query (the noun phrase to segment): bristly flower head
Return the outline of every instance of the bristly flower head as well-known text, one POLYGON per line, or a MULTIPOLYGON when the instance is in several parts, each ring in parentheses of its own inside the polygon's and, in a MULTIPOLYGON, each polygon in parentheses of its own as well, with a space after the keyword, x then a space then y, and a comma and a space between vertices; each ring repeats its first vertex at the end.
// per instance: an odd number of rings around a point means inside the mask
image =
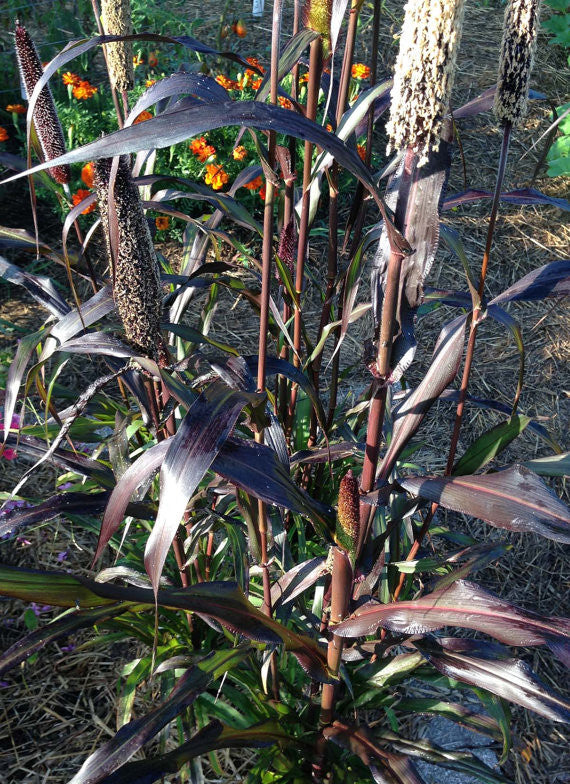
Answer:
POLYGON ((540 0, 509 0, 505 13, 503 37, 499 65, 498 80, 494 104, 494 113, 501 125, 510 124, 515 127, 524 116, 526 112, 530 77, 533 61, 539 24, 540 0))
POLYGON ((160 321, 162 306, 162 294, 159 265, 137 187, 132 180, 128 157, 122 157, 119 163, 113 194, 118 230, 118 244, 116 259, 112 259, 109 217, 109 184, 112 159, 101 159, 94 163, 94 181, 110 265, 113 271, 113 295, 128 341, 144 355, 155 359, 159 357, 161 344, 160 321))
MULTIPOLYGON (((34 127, 41 146, 44 157, 48 161, 66 153, 63 131, 49 86, 47 84, 41 91, 36 102, 33 115, 34 127)), ((37 50, 27 31, 23 26, 16 22, 15 35, 15 48, 21 77, 29 100, 37 83, 43 74, 43 68, 37 50)), ((71 179, 71 171, 68 165, 60 165, 48 169, 49 173, 55 181, 61 184, 68 184, 71 179)))
POLYGON ((331 32, 332 0, 306 0, 304 8, 304 23, 306 27, 320 34, 323 41, 323 46, 326 52, 329 44, 331 32))
POLYGON ((352 556, 356 549, 358 543, 360 528, 360 501, 358 480, 354 476, 350 469, 342 479, 339 487, 337 518, 338 522, 337 529, 337 537, 339 544, 347 550, 352 556))
POLYGON ((409 0, 405 8, 405 17, 400 40, 400 47, 395 69, 390 118, 387 127, 389 138, 388 152, 410 148, 421 156, 419 166, 427 161, 427 152, 438 149, 443 121, 448 109, 463 21, 464 0, 409 0))
MULTIPOLYGON (((106 45, 108 67, 111 83, 119 92, 127 91, 133 88, 134 83, 133 51, 131 42, 120 41, 106 45)), ((105 33, 109 35, 129 35, 133 33, 131 14, 131 0, 102 0, 101 9, 101 18, 105 33)))

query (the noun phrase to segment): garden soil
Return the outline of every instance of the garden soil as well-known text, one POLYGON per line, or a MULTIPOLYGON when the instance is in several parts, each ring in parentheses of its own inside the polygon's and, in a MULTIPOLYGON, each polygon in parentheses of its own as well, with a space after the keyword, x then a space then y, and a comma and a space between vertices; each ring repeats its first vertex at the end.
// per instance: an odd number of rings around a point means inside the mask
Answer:
MULTIPOLYGON (((90 752, 116 731, 117 682, 122 666, 138 652, 125 644, 98 650, 78 647, 74 652, 55 644, 42 651, 33 666, 7 676, 0 689, 0 781, 10 784, 65 784, 90 752)), ((563 448, 568 450, 570 329, 566 303, 548 302, 513 306, 510 311, 521 321, 526 349, 526 379, 519 409, 546 424, 563 448)), ((517 604, 544 614, 569 615, 570 584, 562 546, 530 535, 517 536, 456 517, 453 522, 481 540, 506 539, 513 547, 504 559, 477 575, 483 585, 517 604)), ((520 207, 502 205, 488 280, 488 292, 493 296, 539 265, 568 256, 570 231, 563 212, 554 207, 520 207)), ((515 746, 504 771, 519 784, 570 781, 570 758, 565 728, 514 708, 515 746)), ((504 8, 497 3, 468 3, 453 103, 458 107, 494 83, 504 8)), ((1 562, 33 568, 66 568, 87 572, 95 537, 66 524, 57 523, 2 544, 1 562)), ((514 393, 520 356, 510 334, 487 321, 479 331, 472 389, 481 396, 511 401, 514 393)), ((454 193, 467 187, 493 189, 501 137, 489 113, 460 122, 465 171, 457 154, 449 187, 454 193)), ((531 185, 555 197, 570 198, 569 180, 550 180, 540 171, 533 181, 545 140, 538 140, 550 123, 549 104, 534 102, 524 128, 514 135, 505 189, 531 185)), ((561 52, 540 36, 532 87, 545 92, 556 106, 568 100, 568 72, 561 52)), ((243 55, 255 54, 263 62, 269 55, 272 2, 266 0, 264 18, 254 21, 249 14, 250 1, 229 2, 226 19, 244 18, 249 33, 233 47, 243 55)), ((450 405, 439 403, 420 432, 424 440, 422 460, 434 472, 443 470, 451 420, 450 405)), ((489 204, 461 208, 444 219, 459 231, 475 270, 483 252, 489 204)), ((245 302, 220 307, 215 320, 216 335, 230 342, 257 344, 257 323, 245 302)), ((353 364, 371 325, 364 319, 351 327, 342 351, 342 365, 350 369, 339 394, 347 400, 361 392, 370 381, 362 363, 353 364)), ((42 315, 32 301, 17 288, 0 286, 0 318, 27 330, 41 323, 42 315)), ((32 230, 33 224, 25 190, 17 185, 0 193, 0 224, 32 230)), ((379 72, 388 75, 395 56, 402 6, 390 0, 385 7, 382 27, 379 72)), ((193 35, 214 45, 220 19, 221 5, 191 1, 185 5, 189 21, 202 20, 193 35)), ((1 602, 0 646, 3 650, 25 633, 24 604, 1 602)), ((538 649, 521 653, 547 683, 563 691, 567 680, 565 671, 549 653, 538 649)), ((424 319, 418 327, 420 350, 409 380, 418 379, 427 363, 442 320, 441 311, 424 319)), ((544 443, 526 432, 500 457, 501 464, 549 453, 544 443)), ((441 248, 428 281, 435 287, 457 287, 457 263, 441 248)), ((211 773, 206 781, 244 781, 251 754, 219 754, 226 778, 211 773)), ((468 408, 458 453, 495 420, 489 412, 468 408)), ((58 221, 40 205, 40 234, 46 240, 58 245, 58 221)), ((365 3, 357 58, 366 61, 371 24, 371 3, 365 3)), ((324 279, 326 249, 316 241, 311 252, 311 270, 316 281, 324 279)), ((0 489, 10 489, 22 472, 20 463, 3 463, 0 489)), ((46 495, 54 485, 55 473, 45 468, 33 480, 39 494, 46 495)), ((310 283, 305 293, 307 310, 312 314, 319 310, 318 288, 310 283)), ((13 349, 18 333, 2 327, 0 354, 13 349)), ((33 256, 17 253, 9 258, 23 267, 31 263, 33 256)), ((569 502, 566 480, 557 480, 555 489, 569 502)), ((135 715, 149 708, 147 698, 136 698, 135 715)), ((96 375, 97 366, 77 371, 77 390, 85 373, 96 375)), ((285 34, 291 29, 290 2, 286 2, 285 34)), ((44 265, 40 271, 61 278, 61 272, 44 265)), ((451 771, 442 771, 440 781, 453 782, 451 771)), ((370 207, 366 223, 371 224, 377 219, 370 207)), ((369 297, 363 285, 360 299, 369 297)))

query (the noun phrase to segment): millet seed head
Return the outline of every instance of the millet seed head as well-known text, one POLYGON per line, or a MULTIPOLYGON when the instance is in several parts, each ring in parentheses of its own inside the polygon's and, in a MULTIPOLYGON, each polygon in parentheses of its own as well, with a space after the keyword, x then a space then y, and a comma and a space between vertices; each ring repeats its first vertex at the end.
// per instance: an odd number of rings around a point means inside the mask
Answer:
MULTIPOLYGON (((47 84, 41 91, 35 104, 33 115, 33 123, 45 160, 49 161, 66 153, 63 131, 49 86, 47 84)), ((15 34, 15 47, 21 79, 26 91, 28 101, 37 83, 43 74, 43 68, 36 48, 25 27, 16 21, 15 34)), ((71 181, 71 171, 69 165, 60 165, 47 169, 50 175, 57 183, 66 184, 71 181)))
POLYGON ((338 523, 337 530, 337 537, 339 544, 347 550, 350 554, 354 553, 359 538, 360 528, 360 498, 358 481, 354 476, 350 469, 341 480, 339 490, 337 516, 338 523))
POLYGON ((94 162, 94 181, 110 266, 113 271, 113 297, 124 328, 127 341, 144 355, 154 359, 158 359, 161 345, 160 322, 162 307, 162 294, 159 265, 137 187, 131 177, 128 157, 122 157, 119 163, 112 198, 109 192, 109 185, 112 159, 102 159, 94 162), (114 200, 118 230, 118 243, 116 258, 112 259, 109 207, 110 197, 114 200))
MULTIPOLYGON (((133 88, 134 82, 133 50, 131 42, 120 41, 106 45, 107 62, 111 84, 120 92, 127 91, 133 88)), ((131 35, 133 31, 130 0, 102 0, 101 9, 101 19, 104 31, 109 35, 131 35)))
POLYGON ((387 130, 389 137, 388 152, 410 148, 420 156, 419 166, 427 162, 427 153, 438 149, 443 121, 448 110, 464 16, 464 0, 409 0, 405 8, 405 16, 400 41, 400 48, 395 68, 390 115, 387 130))
POLYGON ((505 12, 503 36, 500 55, 497 85, 494 104, 494 113, 501 125, 511 124, 514 128, 526 115, 530 79, 539 25, 540 0, 509 0, 505 12))

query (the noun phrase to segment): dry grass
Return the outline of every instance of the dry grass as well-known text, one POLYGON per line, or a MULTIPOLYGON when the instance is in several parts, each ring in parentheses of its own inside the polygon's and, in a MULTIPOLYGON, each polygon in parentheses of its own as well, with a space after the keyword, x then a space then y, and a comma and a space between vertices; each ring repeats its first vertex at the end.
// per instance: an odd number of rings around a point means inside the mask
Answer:
MULTIPOLYGON (((9 687, 0 689, 0 778, 10 784, 60 783, 68 781, 87 754, 115 729, 116 680, 122 664, 137 653, 124 648, 64 652, 55 644, 41 652, 33 669, 9 675, 9 687)), ((523 323, 527 370, 520 410, 540 417, 563 446, 568 449, 570 332, 567 313, 558 302, 515 305, 510 310, 523 323)), ((455 520, 479 539, 506 538, 514 547, 504 559, 477 576, 483 585, 520 605, 545 613, 568 614, 570 586, 562 547, 531 536, 509 535, 477 521, 455 520)), ((488 280, 488 292, 494 295, 534 268, 568 254, 570 231, 556 208, 502 206, 488 280)), ((519 784, 545 784, 570 777, 567 736, 559 726, 514 709, 516 747, 509 760, 510 773, 519 784)), ((501 35, 503 6, 482 7, 469 2, 453 102, 457 107, 495 82, 497 53, 501 35)), ((509 335, 488 320, 480 330, 471 391, 509 403, 514 393, 519 356, 509 335)), ((32 545, 6 543, 2 547, 2 561, 34 567, 56 568, 58 552, 68 551, 66 568, 85 569, 92 551, 92 538, 67 524, 40 529, 25 535, 32 545)), ((489 113, 461 122, 469 186, 493 189, 500 137, 489 113)), ((524 129, 514 134, 506 187, 524 186, 530 182, 541 149, 529 150, 549 123, 548 109, 535 101, 524 129)), ((567 76, 558 52, 540 38, 532 86, 547 93, 556 104, 567 99, 567 76)), ((215 318, 217 332, 246 351, 256 349, 257 325, 246 302, 241 301, 230 310, 221 305, 215 318)), ((485 239, 488 204, 465 207, 444 218, 460 231, 475 272, 479 265, 485 239)), ((442 471, 450 427, 450 404, 438 404, 421 432, 426 447, 418 457, 434 471, 442 471)), ((249 36, 238 44, 241 53, 268 55, 271 2, 267 0, 265 18, 249 26, 249 36)), ((2 601, 1 644, 6 647, 24 633, 23 604, 2 601)), ((386 72, 395 55, 394 35, 398 30, 402 4, 389 1, 384 19, 381 56, 386 72)), ((424 320, 418 329, 421 349, 412 377, 417 378, 426 364, 441 323, 441 312, 424 320)), ((549 654, 537 649, 526 657, 547 683, 561 687, 565 682, 563 669, 549 654)), ((499 417, 479 409, 468 409, 458 453, 499 417)), ((548 453, 546 446, 533 435, 526 433, 499 458, 502 463, 548 453)), ((2 304, 2 317, 27 326, 37 319, 37 310, 21 295, 2 304)), ((455 261, 442 249, 433 267, 430 284, 443 287, 458 285, 455 261)), ((241 781, 251 756, 247 753, 220 755, 228 781, 241 781)), ((352 363, 370 323, 363 321, 351 329, 343 350, 343 364, 352 363)), ((554 195, 568 198, 569 182, 540 178, 534 186, 554 195)), ((358 364, 340 392, 368 383, 366 372, 358 364)), ((216 34, 217 8, 196 35, 205 39, 216 34)), ((454 164, 449 190, 463 190, 462 169, 458 157, 454 164)), ((39 476, 37 486, 44 495, 54 483, 54 473, 47 471, 39 476)), ((313 267, 317 276, 324 268, 324 255, 316 243, 313 267)), ((209 16, 203 3, 188 2, 190 16, 209 16)), ((366 59, 367 10, 357 57, 366 59)), ((313 287, 307 288, 308 312, 316 314, 318 305, 313 287)), ((19 471, 11 464, 3 474, 3 485, 9 487, 19 471)), ((243 14, 243 1, 231 3, 229 18, 243 14)), ((568 487, 560 480, 557 488, 568 501, 568 487)), ((211 770, 207 781, 221 781, 211 770)))

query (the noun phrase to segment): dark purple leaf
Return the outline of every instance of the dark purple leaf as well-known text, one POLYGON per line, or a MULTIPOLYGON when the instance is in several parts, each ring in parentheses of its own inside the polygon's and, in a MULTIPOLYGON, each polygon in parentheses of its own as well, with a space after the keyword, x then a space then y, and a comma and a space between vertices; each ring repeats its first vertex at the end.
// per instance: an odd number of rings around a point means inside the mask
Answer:
POLYGON ((326 563, 324 558, 313 558, 297 565, 284 574, 280 579, 271 586, 271 602, 274 610, 280 605, 285 604, 291 601, 312 585, 321 577, 327 573, 326 563))
POLYGON ((99 354, 121 358, 133 358, 139 356, 141 353, 134 350, 116 336, 98 331, 88 333, 74 339, 69 340, 57 347, 57 350, 68 353, 89 355, 94 354, 99 354))
POLYGON ((481 688, 533 711, 553 721, 570 722, 570 705, 561 696, 544 685, 526 663, 518 659, 504 659, 497 661, 472 657, 465 654, 445 650, 434 640, 415 641, 416 647, 437 670, 447 676, 476 687, 481 688))
POLYGON ((216 621, 235 633, 258 642, 274 645, 282 643, 287 651, 292 652, 310 677, 321 682, 331 682, 326 663, 326 649, 321 648, 310 638, 292 631, 273 619, 268 617, 248 601, 240 587, 234 582, 204 582, 184 589, 174 590, 159 590, 156 598, 153 590, 129 586, 124 587, 73 576, 62 572, 25 570, 12 567, 0 567, 0 595, 23 599, 29 601, 43 601, 55 606, 73 607, 78 605, 87 609, 116 602, 123 602, 133 606, 145 605, 152 611, 158 606, 198 613, 216 621))
POLYGON ((155 736, 198 697, 206 688, 214 676, 214 672, 219 669, 224 673, 231 669, 244 659, 248 652, 242 648, 211 654, 200 661, 198 665, 187 671, 178 681, 167 699, 148 713, 123 725, 112 739, 106 741, 91 755, 87 759, 69 784, 95 784, 116 770, 130 759, 141 747, 155 736))
MULTIPOLYGON (((413 319, 417 308, 423 299, 423 283, 430 270, 439 242, 439 217, 442 195, 445 190, 451 164, 451 130, 449 126, 446 138, 441 141, 438 151, 429 153, 427 164, 419 168, 419 156, 410 150, 403 156, 395 172, 389 179, 386 192, 386 203, 394 213, 396 222, 413 249, 412 253, 403 259, 400 277, 400 294, 396 317, 398 326, 392 351, 391 376, 395 381, 412 361, 416 344, 413 332, 413 319)), ((392 244, 384 226, 371 277, 372 298, 374 321, 377 335, 379 329, 385 285, 392 244)))
POLYGON ((294 741, 282 731, 278 724, 270 721, 245 729, 236 729, 225 726, 215 719, 191 739, 176 749, 159 757, 128 763, 114 773, 102 780, 102 784, 151 784, 169 774, 176 774, 181 767, 190 760, 214 750, 224 748, 255 748, 293 742, 300 746, 300 741, 294 741))
POLYGON ((515 465, 505 470, 491 474, 459 477, 409 476, 402 479, 400 483, 408 492, 436 502, 446 508, 482 519, 496 527, 519 532, 532 532, 560 542, 570 543, 570 514, 566 507, 532 471, 520 465, 515 465))
POLYGON ((167 98, 189 94, 201 100, 218 102, 230 100, 227 91, 213 78, 200 73, 181 73, 173 74, 156 82, 147 89, 139 98, 131 110, 129 115, 130 123, 127 119, 126 125, 131 125, 133 121, 139 114, 153 105, 167 98))
POLYGON ((489 304, 494 305, 505 302, 518 301, 530 301, 549 297, 570 296, 570 260, 559 260, 551 263, 530 272, 510 287, 493 299, 489 304))
MULTIPOLYGON (((97 515, 105 509, 110 497, 111 493, 106 491, 101 493, 92 493, 72 492, 59 494, 37 505, 14 509, 0 516, 0 537, 14 534, 24 528, 37 523, 44 523, 61 515, 66 516, 90 516, 97 515)), ((141 519, 150 519, 150 509, 148 504, 136 503, 130 503, 125 510, 125 513, 141 519)))
POLYGON ((88 300, 81 304, 81 316, 76 308, 62 317, 52 329, 48 343, 51 347, 50 351, 46 345, 42 356, 43 360, 54 351, 53 339, 59 343, 64 343, 92 324, 105 316, 113 310, 115 306, 112 295, 111 286, 107 285, 88 300))
POLYGON ((323 729, 323 735, 325 739, 332 742, 349 751, 360 758, 364 765, 368 767, 376 784, 425 784, 408 758, 392 753, 378 745, 371 736, 367 726, 352 727, 336 720, 332 725, 323 729), (371 760, 376 760, 380 766, 375 765, 371 760))
POLYGON ((379 625, 399 634, 423 634, 448 626, 457 626, 483 632, 509 645, 524 646, 541 646, 552 641, 570 639, 570 619, 541 616, 510 604, 473 583, 459 580, 448 587, 426 595, 417 600, 384 604, 372 601, 357 609, 352 616, 335 627, 335 633, 341 636, 361 636, 373 633, 379 625))
MULTIPOLYGON (((281 132, 317 144, 336 158, 341 165, 359 179, 370 192, 379 207, 396 247, 404 252, 409 252, 410 246, 396 230, 388 219, 383 199, 379 194, 370 171, 354 151, 349 148, 333 134, 326 131, 318 124, 288 110, 254 101, 229 101, 218 103, 206 103, 157 116, 145 122, 125 128, 47 162, 39 164, 25 172, 14 175, 2 182, 8 182, 50 167, 116 156, 153 147, 160 148, 170 146, 211 130, 231 125, 237 125, 281 132)), ((51 73, 59 55, 48 66, 37 86, 44 82, 47 73, 51 73)))
POLYGON ((175 436, 171 439, 160 473, 161 494, 157 518, 145 547, 145 567, 156 592, 167 554, 182 518, 188 501, 218 453, 223 443, 236 423, 242 409, 249 403, 256 404, 262 397, 233 390, 221 382, 217 382, 206 389, 190 407, 175 436))
POLYGON ((361 442, 344 441, 335 444, 331 444, 327 447, 302 450, 297 452, 292 455, 289 462, 291 466, 301 463, 313 464, 339 460, 348 457, 356 457, 362 459, 364 454, 365 444, 361 442))
MULTIPOLYGON (((58 448, 50 455, 49 462, 67 471, 72 471, 94 479, 106 488, 114 485, 114 477, 112 471, 102 463, 83 456, 69 450, 58 448)), ((18 450, 21 454, 37 460, 44 456, 50 447, 40 439, 31 436, 10 434, 6 440, 6 445, 18 450)))
POLYGON ((444 326, 437 340, 431 364, 422 381, 401 407, 399 412, 400 418, 395 426, 391 442, 379 468, 380 477, 384 479, 390 474, 400 454, 419 427, 425 415, 441 393, 456 376, 463 352, 466 317, 461 316, 444 326))
MULTIPOLYGON (((473 116, 480 113, 491 110, 494 102, 494 98, 497 85, 493 85, 478 96, 462 106, 458 109, 453 111, 453 118, 456 120, 465 117, 473 116)), ((528 98, 536 100, 546 100, 547 96, 540 92, 530 89, 528 98)))
POLYGON ((58 318, 66 315, 70 310, 69 306, 57 291, 53 283, 49 278, 42 276, 37 276, 21 270, 0 255, 0 276, 10 283, 24 287, 32 297, 51 313, 58 318))
MULTIPOLYGON (((565 211, 570 211, 570 202, 564 199, 552 197, 531 188, 525 188, 502 193, 501 196, 501 201, 521 205, 527 205, 544 204, 554 206, 565 211)), ((443 211, 449 210, 463 205, 469 203, 493 198, 493 192, 479 189, 472 189, 447 197, 444 201, 442 207, 443 211)))
MULTIPOLYGON (((306 27, 301 29, 298 33, 288 40, 279 56, 278 63, 278 74, 277 79, 279 83, 291 70, 298 61, 301 54, 311 42, 313 40, 318 37, 318 33, 306 27)), ((271 69, 268 69, 256 94, 256 101, 264 101, 269 95, 270 89, 271 69)))

